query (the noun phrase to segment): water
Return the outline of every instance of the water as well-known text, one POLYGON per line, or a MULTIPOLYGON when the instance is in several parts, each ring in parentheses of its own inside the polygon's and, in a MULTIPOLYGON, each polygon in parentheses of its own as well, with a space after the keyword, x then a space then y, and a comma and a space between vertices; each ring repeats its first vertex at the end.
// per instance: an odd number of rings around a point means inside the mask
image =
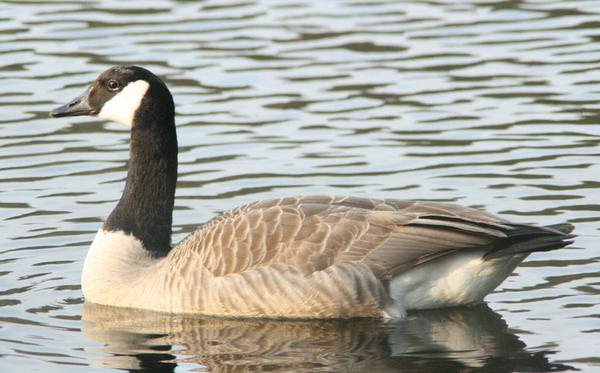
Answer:
POLYGON ((173 1, 20 2, 0 1, 0 367, 2 371, 87 372, 142 368, 169 371, 373 371, 501 371, 598 370, 600 363, 599 240, 600 135, 600 62, 599 3, 595 1, 291 1, 216 0, 199 2, 173 1), (175 215, 175 242, 219 212, 253 200, 283 195, 330 193, 449 201, 484 209, 515 221, 548 224, 570 221, 580 236, 569 249, 532 255, 481 307, 417 313, 394 325, 368 321, 295 322, 214 320, 105 308, 83 303, 78 276, 92 236, 120 196, 126 169, 128 142, 126 127, 89 118, 48 119, 47 111, 75 96, 102 71, 113 64, 144 65, 165 79, 176 97, 181 161, 175 215))

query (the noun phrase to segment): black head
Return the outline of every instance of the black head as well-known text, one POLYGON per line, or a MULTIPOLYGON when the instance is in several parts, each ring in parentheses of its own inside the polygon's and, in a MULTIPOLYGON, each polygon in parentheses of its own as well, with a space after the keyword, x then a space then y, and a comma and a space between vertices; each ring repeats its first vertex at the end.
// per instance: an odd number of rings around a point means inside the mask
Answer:
POLYGON ((50 114, 53 117, 88 115, 96 115, 101 118, 116 121, 133 127, 135 123, 134 119, 138 110, 144 103, 149 104, 151 96, 156 97, 162 107, 171 111, 173 106, 172 97, 166 85, 153 73, 141 67, 135 66, 115 66, 100 74, 88 89, 79 96, 67 104, 53 110, 50 114))

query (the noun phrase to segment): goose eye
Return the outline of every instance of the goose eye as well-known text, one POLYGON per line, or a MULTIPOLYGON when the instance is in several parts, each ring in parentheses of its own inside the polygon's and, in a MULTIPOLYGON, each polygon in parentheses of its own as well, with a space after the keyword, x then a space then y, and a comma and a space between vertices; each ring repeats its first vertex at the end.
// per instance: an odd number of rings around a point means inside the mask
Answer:
POLYGON ((114 91, 118 90, 120 86, 119 83, 115 80, 110 80, 107 82, 107 86, 109 90, 114 91))

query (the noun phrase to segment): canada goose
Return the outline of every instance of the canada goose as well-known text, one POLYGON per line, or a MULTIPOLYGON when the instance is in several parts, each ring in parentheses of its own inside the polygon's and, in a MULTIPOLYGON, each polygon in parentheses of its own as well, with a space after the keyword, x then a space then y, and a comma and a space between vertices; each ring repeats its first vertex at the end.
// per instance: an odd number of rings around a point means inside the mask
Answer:
POLYGON ((126 124, 131 128, 130 162, 122 197, 97 234, 86 257, 82 273, 82 290, 86 299, 95 303, 176 313, 193 313, 235 317, 313 318, 382 317, 401 318, 407 311, 479 303, 494 289, 532 252, 559 249, 571 243, 573 227, 568 224, 540 227, 512 223, 481 211, 446 203, 317 195, 264 200, 239 207, 214 218, 175 246, 171 246, 172 213, 177 175, 177 143, 172 96, 165 84, 149 70, 135 66, 117 66, 104 71, 83 94, 51 112, 52 117, 92 115, 126 124))

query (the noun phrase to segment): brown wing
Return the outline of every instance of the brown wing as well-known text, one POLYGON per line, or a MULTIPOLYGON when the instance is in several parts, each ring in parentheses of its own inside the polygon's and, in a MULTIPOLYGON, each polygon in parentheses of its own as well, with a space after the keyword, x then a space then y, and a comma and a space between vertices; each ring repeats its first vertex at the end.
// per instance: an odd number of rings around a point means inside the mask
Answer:
POLYGON ((507 237, 507 231, 513 228, 507 223, 492 215, 476 210, 444 203, 324 196, 306 196, 266 200, 243 206, 225 213, 195 232, 178 245, 177 250, 190 250, 202 257, 202 261, 210 272, 216 276, 238 273, 265 266, 290 265, 308 274, 325 269, 336 263, 351 262, 362 262, 372 269, 378 277, 388 277, 419 264, 448 253, 465 248, 487 245, 499 238, 507 237))

